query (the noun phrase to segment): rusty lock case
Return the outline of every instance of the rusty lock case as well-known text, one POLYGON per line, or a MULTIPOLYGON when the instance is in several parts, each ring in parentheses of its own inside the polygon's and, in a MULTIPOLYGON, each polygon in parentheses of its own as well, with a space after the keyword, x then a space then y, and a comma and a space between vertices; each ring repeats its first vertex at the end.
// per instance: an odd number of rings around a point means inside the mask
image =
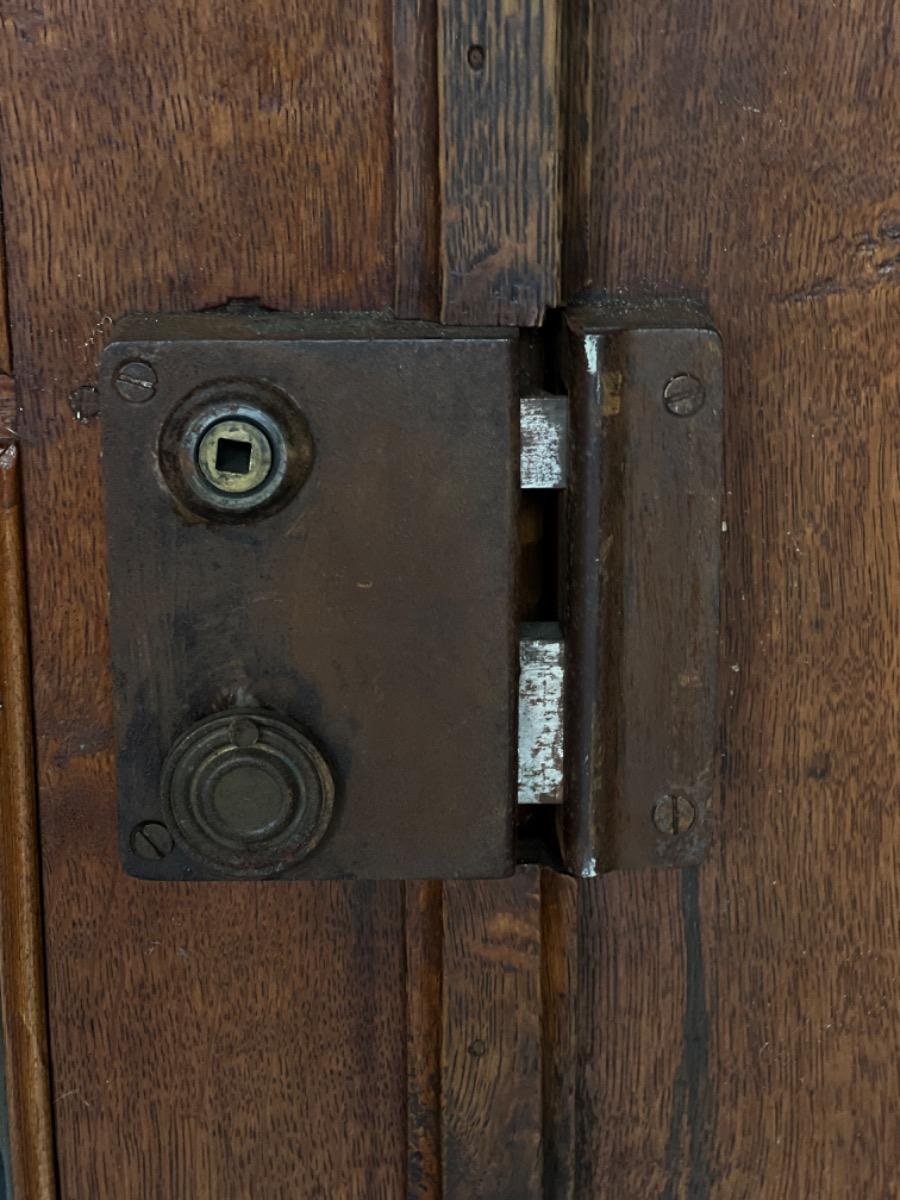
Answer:
POLYGON ((120 849, 128 873, 153 879, 490 877, 508 874, 514 867, 516 644, 515 568, 519 454, 515 331, 458 330, 385 320, 203 314, 194 316, 126 319, 117 326, 101 367, 104 466, 108 523, 112 654, 115 670, 120 849), (250 454, 240 429, 260 429, 284 478, 257 507, 229 508, 201 472, 197 442, 218 436, 225 479, 236 478, 250 454))

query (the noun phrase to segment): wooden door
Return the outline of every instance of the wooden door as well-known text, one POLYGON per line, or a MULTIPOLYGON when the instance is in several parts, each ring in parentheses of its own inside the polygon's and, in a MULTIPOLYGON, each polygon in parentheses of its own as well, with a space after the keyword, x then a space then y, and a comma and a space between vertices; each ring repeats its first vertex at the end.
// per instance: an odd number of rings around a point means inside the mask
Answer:
POLYGON ((894 6, 881 0, 719 4, 683 0, 472 3, 468 0, 322 0, 307 2, 20 0, 0 4, 0 169, 5 257, 0 258, 0 399, 11 446, 0 459, 2 809, 0 933, 12 1172, 16 1199, 358 1197, 529 1200, 536 1197, 834 1198, 900 1195, 897 709, 898 569, 898 50, 894 6), (459 323, 539 324, 548 308, 584 296, 700 300, 722 334, 726 372, 720 783, 714 845, 701 869, 621 873, 580 883, 531 866, 500 882, 147 884, 118 868, 96 363, 113 322, 125 313, 208 309, 243 297, 280 310, 380 310, 459 323), (35 805, 28 714, 33 705, 35 805))

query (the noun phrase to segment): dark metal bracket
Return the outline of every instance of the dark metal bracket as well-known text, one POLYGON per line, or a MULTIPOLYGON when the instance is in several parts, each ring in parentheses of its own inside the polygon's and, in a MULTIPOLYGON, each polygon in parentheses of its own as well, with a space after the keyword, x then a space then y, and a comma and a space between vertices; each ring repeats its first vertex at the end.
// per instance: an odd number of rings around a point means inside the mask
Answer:
POLYGON ((721 533, 721 362, 718 338, 694 309, 602 307, 574 310, 538 337, 513 330, 449 328, 378 317, 305 318, 271 313, 128 318, 117 326, 101 367, 122 860, 129 873, 154 879, 499 877, 533 856, 581 877, 617 868, 698 862, 708 841, 715 763, 719 545, 721 533), (549 496, 557 603, 547 612, 528 611, 519 552, 521 496, 549 496))

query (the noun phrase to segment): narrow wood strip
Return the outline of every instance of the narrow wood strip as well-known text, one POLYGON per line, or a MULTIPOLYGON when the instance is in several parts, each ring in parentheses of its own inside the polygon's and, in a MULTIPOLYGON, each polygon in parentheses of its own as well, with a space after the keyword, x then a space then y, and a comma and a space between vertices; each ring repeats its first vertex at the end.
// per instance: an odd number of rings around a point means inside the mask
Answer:
MULTIPOLYGON (((2 198, 0 198, 0 377, 5 373, 11 373, 12 367, 9 333, 7 291, 6 280, 6 262, 2 204, 2 198)), ((11 388, 11 379, 9 384, 11 388)))
POLYGON ((544 868, 540 878, 541 910, 541 938, 543 1150, 543 1197, 547 1200, 573 1200, 575 1193, 576 1148, 576 1081, 578 1065, 576 1006, 578 978, 578 930, 579 884, 573 879, 544 868))
POLYGON ((16 424, 17 404, 15 384, 13 378, 8 375, 0 374, 0 444, 5 444, 5 439, 11 439, 14 435, 16 424))
POLYGON ((393 85, 395 193, 395 310, 398 317, 437 319, 439 310, 439 205, 437 67, 437 19, 435 0, 393 0, 393 42, 394 64, 393 85))
POLYGON ((408 1145, 407 1200, 441 1200, 440 1094, 443 925, 442 883, 438 881, 406 883, 407 1042, 407 1076, 408 1082, 407 1123, 408 1145))
POLYGON ((0 953, 0 970, 13 1181, 16 1200, 51 1200, 55 1195, 53 1138, 50 1099, 34 781, 19 471, 19 447, 9 443, 0 453, 0 701, 0 953))
POLYGON ((509 879, 482 882, 456 881, 444 884, 443 1030, 441 1116, 444 1200, 471 1200, 475 1197, 489 1197, 493 1200, 538 1200, 542 1195, 541 1133, 542 1129, 541 934, 539 868, 525 868, 509 879))
POLYGON ((515 6, 500 0, 439 0, 438 52, 441 201, 442 319, 450 324, 491 323, 528 326, 540 323, 546 308, 558 302, 560 249, 559 156, 560 128, 560 21, 557 0, 525 0, 515 6))
POLYGON ((589 270, 591 239, 596 233, 591 223, 592 182, 594 165, 595 109, 594 80, 601 75, 603 67, 597 56, 596 26, 601 19, 600 7, 595 0, 570 0, 566 6, 562 39, 562 72, 563 106, 562 163, 560 172, 562 241, 560 274, 562 302, 588 288, 602 288, 603 282, 592 277, 589 270))

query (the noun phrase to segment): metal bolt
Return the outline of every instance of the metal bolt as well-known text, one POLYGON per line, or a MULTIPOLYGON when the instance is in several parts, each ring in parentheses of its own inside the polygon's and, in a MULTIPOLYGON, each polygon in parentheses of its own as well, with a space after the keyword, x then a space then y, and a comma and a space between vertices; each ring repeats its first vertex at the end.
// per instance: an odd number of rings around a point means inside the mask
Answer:
POLYGON ((167 827, 163 823, 152 821, 146 821, 136 826, 131 835, 130 842, 133 852, 141 858, 149 860, 160 860, 166 857, 173 849, 173 839, 167 827))
POLYGON ((141 360, 135 360, 124 363, 115 376, 114 385, 119 395, 128 402, 139 404, 148 401, 155 395, 157 383, 157 376, 153 366, 141 360))
POLYGON ((653 821, 656 828, 660 833, 671 836, 676 836, 686 832, 693 826, 696 816, 695 806, 687 797, 666 795, 656 804, 653 813, 653 821))
POLYGON ((705 402, 705 392, 703 383, 691 374, 682 374, 674 377, 666 384, 663 395, 666 409, 673 415, 680 417, 691 417, 701 410, 705 402))

